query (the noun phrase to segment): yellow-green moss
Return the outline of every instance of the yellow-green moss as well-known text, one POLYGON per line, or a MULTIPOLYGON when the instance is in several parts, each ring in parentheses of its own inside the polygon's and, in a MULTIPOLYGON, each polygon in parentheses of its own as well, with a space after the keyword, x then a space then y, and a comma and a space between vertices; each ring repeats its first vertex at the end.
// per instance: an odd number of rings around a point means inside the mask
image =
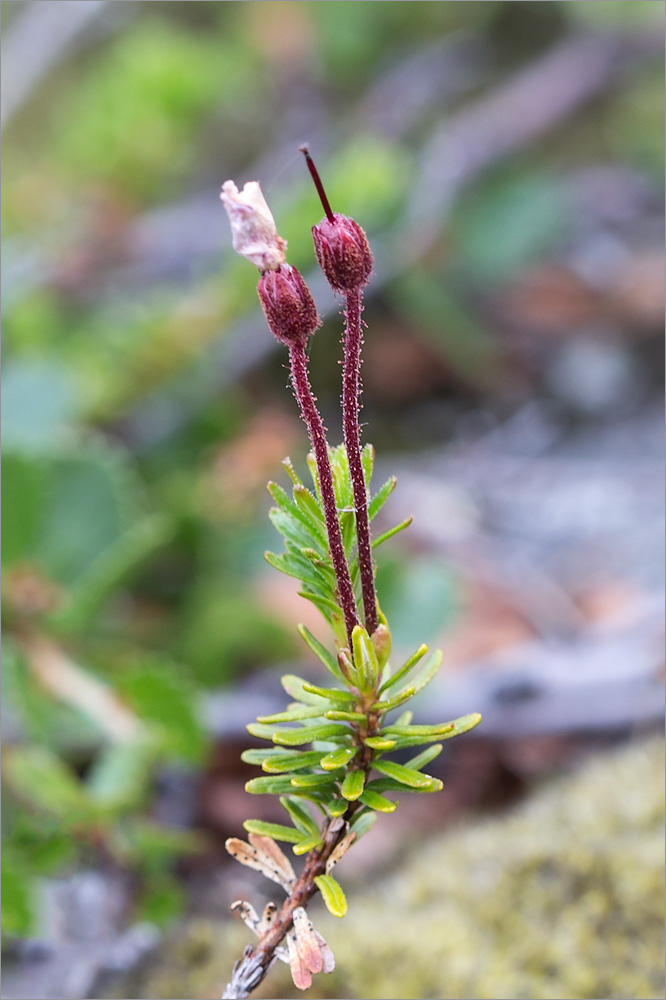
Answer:
MULTIPOLYGON (((664 765, 662 741, 653 738, 602 756, 536 792, 517 810, 421 840, 418 834, 399 867, 373 886, 345 883, 351 907, 344 921, 334 920, 319 906, 313 908, 313 919, 336 953, 337 969, 331 976, 317 975, 307 997, 434 998, 607 998, 646 1000, 664 995, 664 765)), ((234 958, 239 955, 248 933, 236 924, 217 928, 197 920, 179 932, 164 950, 160 960, 132 995, 154 998, 219 996, 234 958)), ((277 963, 256 998, 303 996, 292 986, 287 967, 277 963)))

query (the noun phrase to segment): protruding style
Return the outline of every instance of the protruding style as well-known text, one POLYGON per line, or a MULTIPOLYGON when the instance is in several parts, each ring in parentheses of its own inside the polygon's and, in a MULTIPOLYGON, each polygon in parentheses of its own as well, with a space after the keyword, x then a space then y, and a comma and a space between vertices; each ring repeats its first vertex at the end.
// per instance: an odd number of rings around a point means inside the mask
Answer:
POLYGON ((303 154, 323 205, 326 217, 317 225, 312 228, 315 250, 320 267, 330 285, 335 291, 344 293, 357 289, 362 289, 367 285, 372 271, 373 258, 365 232, 353 219, 332 211, 317 169, 310 155, 308 147, 304 145, 299 148, 303 154))

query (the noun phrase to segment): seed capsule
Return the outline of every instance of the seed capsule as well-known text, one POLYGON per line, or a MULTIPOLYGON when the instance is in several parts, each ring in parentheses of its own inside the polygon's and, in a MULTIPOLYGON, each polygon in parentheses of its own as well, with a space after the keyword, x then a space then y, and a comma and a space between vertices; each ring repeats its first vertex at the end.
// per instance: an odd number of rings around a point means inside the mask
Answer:
POLYGON ((345 292, 365 287, 369 280, 373 264, 373 258, 365 232, 353 219, 333 212, 333 221, 326 218, 312 228, 315 250, 319 265, 332 288, 336 291, 345 292))
POLYGON ((288 346, 304 344, 321 323, 313 298, 305 282, 296 268, 284 263, 280 268, 262 274, 258 284, 258 295, 270 329, 277 339, 288 346))

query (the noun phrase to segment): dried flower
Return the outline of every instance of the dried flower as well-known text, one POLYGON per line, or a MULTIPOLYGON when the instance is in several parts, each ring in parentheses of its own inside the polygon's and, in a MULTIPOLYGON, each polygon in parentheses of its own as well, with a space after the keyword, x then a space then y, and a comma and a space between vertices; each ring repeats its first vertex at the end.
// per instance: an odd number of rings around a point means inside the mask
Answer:
POLYGON ((260 278, 257 290, 269 327, 278 340, 289 346, 305 343, 310 335, 317 329, 321 321, 317 313, 315 302, 305 282, 297 269, 284 263, 279 269, 266 271, 260 278))
POLYGON ((233 181, 229 180, 223 184, 220 197, 228 214, 232 231, 232 244, 235 251, 249 259, 263 273, 277 270, 285 261, 286 242, 278 235, 275 222, 261 190, 260 184, 255 181, 247 182, 240 193, 233 181))

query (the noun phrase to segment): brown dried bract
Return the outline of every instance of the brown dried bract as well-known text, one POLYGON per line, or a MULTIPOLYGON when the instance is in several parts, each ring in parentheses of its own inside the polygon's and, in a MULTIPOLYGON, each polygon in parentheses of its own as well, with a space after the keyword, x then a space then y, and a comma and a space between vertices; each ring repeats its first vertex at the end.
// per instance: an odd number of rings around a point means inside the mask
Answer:
POLYGON ((267 878, 278 883, 288 894, 295 879, 295 874, 289 860, 285 857, 272 839, 250 835, 255 837, 257 842, 251 845, 237 838, 230 838, 225 842, 225 846, 230 855, 244 865, 260 872, 267 878), (268 841, 272 848, 262 842, 268 841))

